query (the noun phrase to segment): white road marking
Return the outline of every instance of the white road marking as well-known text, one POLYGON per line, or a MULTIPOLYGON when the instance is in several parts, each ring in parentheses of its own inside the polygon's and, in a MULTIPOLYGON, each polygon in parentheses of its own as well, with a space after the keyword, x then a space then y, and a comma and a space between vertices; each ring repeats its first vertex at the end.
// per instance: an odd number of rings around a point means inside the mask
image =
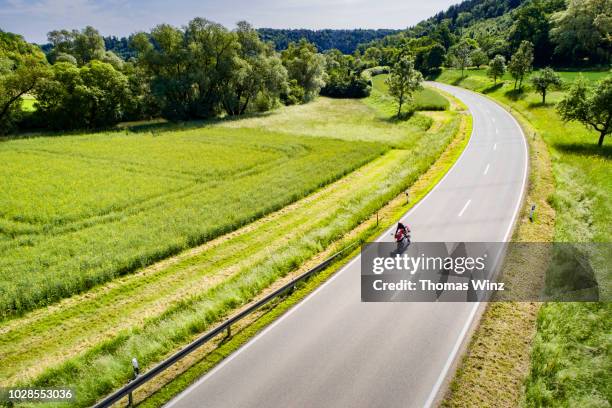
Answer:
POLYGON ((493 150, 496 150, 497 144, 495 143, 493 147, 493 150))
POLYGON ((484 171, 484 174, 485 176, 488 172, 490 165, 491 164, 487 164, 487 165, 484 171))
POLYGON ((499 134, 499 129, 497 128, 495 128, 495 133, 498 134, 499 134))
POLYGON ((491 118, 491 119, 493 123, 495 123, 495 119, 492 115, 491 118))
POLYGON ((468 200, 461 211, 458 215, 458 217, 461 217, 471 202, 471 198, 470 200, 468 200))
MULTIPOLYGON (((471 326, 479 306, 481 302, 476 302, 450 354, 449 355, 445 365, 442 370, 424 405, 424 408, 431 408, 445 379, 464 339, 468 332, 469 327, 471 326)), ((528 166, 528 149, 525 135, 518 122, 513 115, 508 113, 508 116, 512 119, 522 135, 521 141, 523 143, 525 162, 520 196, 516 204, 512 221, 509 225, 504 237, 503 242, 507 242, 514 226, 523 200, 527 180, 528 166)), ((495 143, 494 150, 497 147, 495 143)))

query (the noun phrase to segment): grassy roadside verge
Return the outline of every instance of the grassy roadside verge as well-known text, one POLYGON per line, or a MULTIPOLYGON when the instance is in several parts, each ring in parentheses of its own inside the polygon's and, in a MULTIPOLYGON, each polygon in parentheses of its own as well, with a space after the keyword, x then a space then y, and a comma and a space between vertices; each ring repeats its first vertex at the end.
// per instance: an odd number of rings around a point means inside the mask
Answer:
MULTIPOLYGON (((470 407, 477 406, 518 407, 523 399, 523 382, 529 371, 529 353, 535 333, 535 323, 540 304, 535 302, 494 302, 487 305, 479 324, 471 339, 466 353, 463 358, 451 383, 449 390, 442 403, 442 407, 470 407)), ((547 203, 548 198, 554 191, 554 183, 550 158, 546 144, 524 117, 500 101, 496 101, 515 116, 525 135, 536 135, 536 137, 527 137, 530 161, 528 186, 524 202, 512 238, 513 242, 552 242, 554 231, 555 210, 547 203), (529 211, 532 204, 537 204, 538 216, 532 224, 529 219, 529 211)), ((502 273, 507 274, 525 267, 509 257, 502 273)), ((541 279, 541 276, 530 276, 533 280, 541 279)), ((529 281, 520 283, 529 286, 529 281)))
MULTIPOLYGON (((560 406, 608 406, 611 399, 609 384, 612 364, 609 358, 612 304, 601 303, 495 303, 489 304, 444 402, 447 407, 482 406, 560 406)), ((511 86, 500 84, 492 87, 483 70, 469 72, 469 76, 463 79, 454 70, 444 71, 438 80, 484 93, 507 107, 522 125, 529 140, 531 170, 529 192, 513 241, 610 242, 610 197, 612 189, 609 179, 610 164, 609 148, 596 149, 594 135, 575 123, 564 124, 554 111, 554 104, 562 95, 561 91, 554 91, 543 106, 539 96, 528 90, 522 93, 512 92, 511 86), (537 203, 536 219, 533 225, 524 221, 531 203, 537 203)), ((599 272, 600 290, 610 291, 604 270, 599 272)), ((603 73, 585 73, 586 78, 594 81, 601 77, 603 73)), ((571 81, 577 76, 561 73, 565 80, 571 81)), ((538 277, 528 276, 527 281, 538 277)))
MULTIPOLYGON (((255 314, 233 330, 231 337, 221 336, 209 345, 203 348, 185 361, 175 365, 169 374, 159 378, 147 386, 141 388, 135 395, 140 407, 156 407, 161 406, 211 369, 229 355, 245 344, 258 333, 315 290, 358 253, 360 249, 356 250, 336 262, 331 266, 311 279, 287 297, 255 314)), ((411 200, 408 204, 403 193, 391 200, 374 215, 365 221, 331 248, 304 265, 299 272, 311 266, 339 248, 347 246, 355 242, 363 242, 373 239, 392 225, 408 210, 424 197, 450 169, 463 151, 468 142, 472 127, 471 117, 462 113, 462 122, 453 140, 438 159, 409 189, 411 200)), ((456 110, 464 111, 465 107, 457 100, 446 94, 456 110)), ((277 282, 278 286, 285 282, 277 282)))

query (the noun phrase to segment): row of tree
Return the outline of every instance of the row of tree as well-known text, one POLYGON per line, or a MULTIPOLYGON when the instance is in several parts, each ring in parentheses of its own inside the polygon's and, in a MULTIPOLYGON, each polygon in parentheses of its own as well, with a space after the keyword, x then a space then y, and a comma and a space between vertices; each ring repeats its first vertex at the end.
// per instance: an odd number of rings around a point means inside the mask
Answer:
POLYGON ((234 30, 201 18, 195 18, 182 28, 162 24, 145 33, 131 35, 130 48, 135 55, 127 61, 108 49, 103 38, 92 26, 81 30, 60 30, 49 32, 46 55, 36 46, 25 42, 20 36, 0 31, 0 133, 5 133, 17 127, 62 129, 107 127, 123 120, 136 120, 160 116, 173 120, 203 119, 222 114, 241 115, 247 112, 267 110, 280 103, 295 104, 308 102, 321 92, 332 97, 363 97, 369 95, 371 82, 360 74, 366 67, 360 60, 336 50, 319 53, 316 47, 305 39, 287 44, 287 48, 278 53, 272 43, 263 41, 257 31, 246 22, 240 22, 234 30), (35 111, 29 114, 20 109, 21 100, 26 94, 35 98, 35 111))
MULTIPOLYGON (((612 134, 612 75, 609 75, 594 86, 590 86, 588 82, 580 76, 577 80, 572 83, 562 99, 557 105, 556 109, 563 121, 578 121, 587 127, 599 133, 598 146, 602 146, 606 135, 612 134)), ((507 66, 504 56, 496 55, 491 61, 487 70, 488 76, 495 82, 504 75, 507 69, 514 79, 514 89, 520 91, 525 77, 532 70, 533 54, 533 44, 527 41, 523 41, 507 66)), ((546 104, 546 97, 549 90, 562 88, 563 83, 561 77, 550 66, 533 73, 529 79, 534 90, 542 96, 542 105, 546 104)))

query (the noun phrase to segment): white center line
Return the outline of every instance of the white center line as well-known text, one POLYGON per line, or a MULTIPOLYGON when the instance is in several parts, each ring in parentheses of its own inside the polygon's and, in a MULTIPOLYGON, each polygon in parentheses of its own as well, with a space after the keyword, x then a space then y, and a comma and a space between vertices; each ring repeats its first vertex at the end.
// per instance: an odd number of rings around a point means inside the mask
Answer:
POLYGON ((487 164, 487 165, 484 171, 484 174, 485 176, 488 172, 490 165, 491 164, 487 164))
POLYGON ((495 118, 493 117, 491 117, 491 119, 495 124, 495 118))
POLYGON ((460 217, 461 217, 471 202, 471 198, 470 200, 468 200, 461 211, 458 215, 460 217))
POLYGON ((496 150, 497 144, 495 143, 493 147, 493 150, 496 150))
POLYGON ((499 134, 499 129, 497 128, 495 128, 495 133, 498 134, 499 134))

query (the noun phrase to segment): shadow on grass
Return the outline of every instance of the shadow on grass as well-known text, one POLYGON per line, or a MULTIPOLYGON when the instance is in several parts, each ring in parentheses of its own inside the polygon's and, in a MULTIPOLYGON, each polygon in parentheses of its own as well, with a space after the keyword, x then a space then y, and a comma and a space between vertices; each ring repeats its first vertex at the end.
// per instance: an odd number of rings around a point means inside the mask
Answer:
POLYGON ((168 121, 160 118, 135 122, 124 122, 108 127, 61 130, 39 129, 33 129, 12 134, 0 136, 0 143, 20 139, 47 137, 82 136, 86 134, 126 131, 136 133, 150 132, 155 133, 169 131, 189 130, 213 125, 225 122, 233 122, 248 118, 265 117, 270 115, 275 111, 266 111, 268 112, 250 113, 241 115, 183 121, 168 121))
POLYGON ((483 93, 486 94, 491 93, 495 91, 500 89, 504 84, 504 82, 499 82, 499 83, 492 85, 482 90, 483 93))
POLYGON ((544 103, 541 101, 537 102, 532 102, 528 104, 528 108, 553 108, 555 107, 555 103, 551 103, 551 102, 544 103))
POLYGON ((230 116, 186 121, 153 122, 151 123, 138 124, 122 127, 136 133, 187 130, 199 128, 226 122, 233 122, 249 118, 258 118, 270 116, 272 111, 267 112, 243 114, 238 116, 230 116))
POLYGON ((604 144, 601 148, 597 144, 597 137, 594 136, 593 143, 558 143, 554 144, 554 148, 565 153, 578 155, 585 156, 598 156, 607 159, 607 160, 612 159, 612 145, 608 144, 606 145, 604 140, 604 144))
POLYGON ((416 109, 412 109, 409 111, 403 112, 398 116, 399 115, 394 115, 390 117, 385 118, 381 118, 381 120, 387 123, 393 124, 407 121, 408 120, 413 117, 413 116, 416 112, 416 109))
POLYGON ((460 76, 451 82, 452 85, 459 86, 463 80, 467 78, 467 76, 460 76))
POLYGON ((509 91, 505 92, 505 96, 509 98, 511 100, 515 101, 523 99, 527 96, 523 89, 514 89, 509 91))

